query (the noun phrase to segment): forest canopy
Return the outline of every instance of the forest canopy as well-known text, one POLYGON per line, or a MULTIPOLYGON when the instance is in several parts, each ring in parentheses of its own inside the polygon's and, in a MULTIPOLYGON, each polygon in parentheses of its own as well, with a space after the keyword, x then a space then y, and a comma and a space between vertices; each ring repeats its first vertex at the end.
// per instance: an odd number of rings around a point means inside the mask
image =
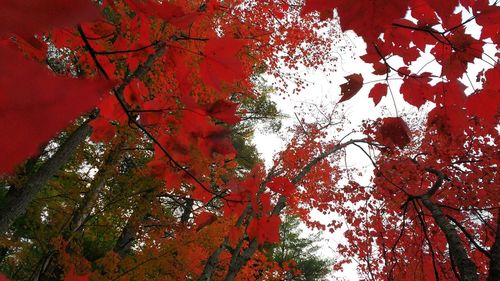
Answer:
POLYGON ((317 280, 325 275, 308 278, 304 258, 275 254, 280 246, 291 249, 298 244, 285 243, 283 232, 292 216, 315 230, 335 232, 343 230, 343 241, 334 246, 341 258, 314 261, 322 273, 328 262, 331 272, 342 271, 344 265, 356 263, 360 280, 500 280, 500 203, 499 148, 500 109, 498 51, 500 9, 496 1, 370 0, 259 0, 171 0, 70 0, 0 0, 0 180, 0 280, 317 280), (280 94, 285 103, 289 95, 302 94, 311 82, 300 72, 307 69, 324 72, 330 77, 344 76, 345 82, 330 91, 338 98, 331 113, 316 107, 317 120, 296 115, 297 124, 288 131, 288 144, 274 156, 271 166, 266 166, 251 140, 258 123, 278 131, 282 116, 272 96, 280 94), (351 133, 344 133, 350 121, 335 105, 349 104, 360 98, 373 101, 375 107, 385 98, 394 102, 394 112, 367 119, 351 133), (356 58, 373 69, 369 75, 360 70, 344 75, 337 70, 343 65, 339 51, 350 52, 344 43, 348 33, 357 35, 366 45, 365 53, 356 58), (373 174, 368 185, 354 175, 365 172, 346 165, 346 149, 357 149, 373 174), (398 113, 396 101, 400 97, 413 111, 398 113), (321 212, 331 219, 325 223, 314 219, 313 212, 321 212))

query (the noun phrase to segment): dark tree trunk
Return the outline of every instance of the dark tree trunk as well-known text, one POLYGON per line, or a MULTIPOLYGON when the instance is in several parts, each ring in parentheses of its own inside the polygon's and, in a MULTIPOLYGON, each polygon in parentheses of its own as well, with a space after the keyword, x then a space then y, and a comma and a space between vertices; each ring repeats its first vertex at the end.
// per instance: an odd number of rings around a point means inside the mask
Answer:
POLYGON ((104 188, 107 180, 110 178, 115 170, 121 154, 121 145, 117 145, 116 147, 112 148, 99 171, 95 176, 90 188, 82 202, 79 206, 75 211, 72 216, 69 228, 69 236, 73 233, 77 232, 81 229, 85 222, 89 217, 95 205, 97 198, 104 188))
POLYGON ((431 202, 427 194, 422 197, 422 202, 426 208, 430 211, 436 223, 445 235, 449 248, 450 253, 453 260, 458 269, 462 281, 475 281, 479 280, 476 266, 468 256, 464 246, 455 228, 441 211, 440 207, 431 202))
POLYGON ((75 131, 68 138, 59 148, 57 152, 40 167, 36 172, 29 176, 25 185, 19 188, 11 187, 4 200, 3 206, 0 207, 0 234, 5 233, 13 222, 24 213, 39 191, 45 186, 49 179, 53 177, 70 159, 74 154, 77 148, 91 132, 91 128, 88 123, 84 123, 75 131))
POLYGON ((495 241, 491 248, 490 252, 491 256, 490 263, 489 274, 487 280, 488 281, 496 281, 500 280, 500 208, 498 211, 496 234, 495 241))

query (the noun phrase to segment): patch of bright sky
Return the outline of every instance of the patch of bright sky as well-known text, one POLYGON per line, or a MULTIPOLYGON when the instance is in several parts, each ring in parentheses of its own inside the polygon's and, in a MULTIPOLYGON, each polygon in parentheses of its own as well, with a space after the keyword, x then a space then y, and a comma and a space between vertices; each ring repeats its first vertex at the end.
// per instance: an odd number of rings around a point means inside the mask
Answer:
MULTIPOLYGON (((358 58, 366 52, 366 45, 363 40, 348 30, 344 35, 348 48, 341 47, 337 57, 335 73, 326 72, 304 68, 295 69, 307 82, 306 87, 297 95, 275 95, 271 97, 277 104, 279 109, 284 115, 282 132, 275 134, 270 134, 258 129, 255 135, 254 142, 265 161, 267 168, 272 165, 274 156, 285 147, 291 137, 286 130, 299 123, 299 118, 303 118, 307 121, 311 121, 315 118, 304 109, 322 110, 326 114, 340 107, 340 112, 346 116, 349 124, 344 125, 343 131, 330 132, 330 136, 337 139, 354 130, 358 130, 363 120, 389 116, 400 116, 408 113, 416 125, 425 121, 426 114, 434 105, 427 103, 418 110, 404 101, 399 91, 402 80, 396 73, 389 77, 389 92, 376 107, 368 94, 371 87, 366 85, 384 82, 384 77, 371 75, 372 67, 358 58), (343 77, 354 73, 360 73, 364 79, 364 87, 351 99, 341 104, 336 104, 340 98, 340 90, 339 85, 346 81, 343 77)), ((481 85, 475 79, 478 72, 483 69, 491 67, 488 62, 490 58, 495 56, 497 46, 493 44, 485 44, 484 52, 492 57, 484 56, 482 60, 476 59, 473 65, 469 65, 467 75, 460 80, 467 88, 466 93, 470 94, 481 85)), ((345 166, 354 167, 362 171, 362 176, 357 176, 356 180, 362 184, 369 185, 373 168, 363 152, 358 149, 348 148, 345 166)), ((320 254, 335 259, 337 245, 347 242, 343 234, 348 226, 344 226, 333 233, 322 233, 323 242, 320 254)), ((414 73, 429 72, 439 75, 441 70, 431 53, 429 47, 424 54, 408 68, 414 73)), ((344 266, 342 271, 332 273, 329 280, 357 280, 361 278, 356 270, 356 259, 352 263, 344 266)), ((318 211, 312 211, 311 216, 318 221, 328 224, 335 215, 324 215, 318 211)), ((472 20, 467 26, 466 32, 477 38, 481 28, 472 20)), ((397 68, 404 65, 401 58, 393 57, 388 61, 391 65, 397 68)), ((282 69, 283 75, 294 75, 294 70, 282 69)), ((466 11, 462 10, 464 19, 472 16, 466 11)), ((271 83, 277 82, 270 76, 264 78, 271 83)), ((288 81, 291 93, 294 85, 293 81, 288 81)), ((359 137, 360 133, 349 136, 353 138, 359 137)), ((440 79, 436 79, 431 83, 438 83, 440 79)), ((312 230, 305 229, 306 234, 312 230)), ((328 69, 333 66, 329 64, 328 69)))

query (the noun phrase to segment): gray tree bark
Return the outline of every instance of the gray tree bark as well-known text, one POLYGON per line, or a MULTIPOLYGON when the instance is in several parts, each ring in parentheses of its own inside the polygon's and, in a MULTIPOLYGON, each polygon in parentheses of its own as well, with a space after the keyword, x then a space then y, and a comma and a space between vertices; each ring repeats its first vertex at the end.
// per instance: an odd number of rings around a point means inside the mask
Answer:
POLYGON ((53 177, 70 159, 73 155, 78 147, 92 131, 87 122, 83 124, 69 136, 67 140, 61 145, 56 153, 49 159, 33 174, 29 176, 24 186, 20 187, 11 187, 6 196, 3 206, 0 207, 0 234, 5 233, 14 221, 25 212, 30 203, 33 201, 39 191, 45 186, 49 179, 53 177))

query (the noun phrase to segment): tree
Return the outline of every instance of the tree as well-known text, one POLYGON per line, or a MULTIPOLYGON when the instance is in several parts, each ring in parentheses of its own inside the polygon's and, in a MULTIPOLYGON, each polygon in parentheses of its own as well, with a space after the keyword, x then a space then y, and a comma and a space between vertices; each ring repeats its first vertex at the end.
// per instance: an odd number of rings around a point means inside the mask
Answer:
MULTIPOLYGON (((4 137, 0 143, 1 173, 6 175, 0 212, 3 267, 12 278, 43 280, 76 279, 118 280, 130 278, 160 280, 250 280, 267 268, 265 279, 287 274, 276 265, 265 264, 260 249, 267 243, 279 242, 280 215, 284 210, 301 218, 309 226, 335 229, 340 223, 321 224, 308 218, 310 209, 344 214, 355 228, 346 234, 350 245, 340 249, 349 257, 357 257, 368 280, 422 279, 497 280, 500 269, 498 222, 498 139, 499 95, 495 82, 498 75, 497 61, 486 46, 498 47, 498 7, 485 1, 322 1, 143 1, 135 0, 83 1, 5 1, 0 31, 1 89, 0 123, 4 137), (370 87, 370 97, 376 102, 395 91, 394 78, 402 82, 399 92, 408 103, 420 109, 426 102, 435 106, 428 114, 426 124, 410 128, 401 116, 388 116, 365 126, 364 135, 354 139, 336 135, 330 140, 326 129, 336 125, 301 122, 293 131, 293 138, 268 171, 259 163, 251 167, 239 161, 232 140, 248 99, 259 99, 254 77, 264 69, 286 83, 279 72, 280 66, 321 68, 335 57, 330 48, 341 38, 340 29, 354 31, 367 42, 367 54, 362 57, 380 78, 377 83, 367 83, 361 73, 347 75, 340 102, 347 102, 363 88, 370 87), (352 180, 345 186, 341 185, 345 170, 338 163, 347 147, 360 147, 375 167, 373 186, 364 187, 352 180), (440 68, 440 73, 414 69, 427 54, 440 68), (479 67, 478 86, 469 78, 476 60, 487 62, 479 67), (56 76, 41 64, 48 60, 60 76, 56 76), (50 139, 80 116, 57 140, 50 139), (480 26, 480 31, 469 32, 472 22, 480 26), (354 210, 345 203, 365 206, 354 210), (8 268, 23 268, 27 271, 12 271, 8 268), (22 227, 32 225, 43 231, 22 227)), ((294 76, 297 89, 304 88, 304 81, 294 76)))
POLYGON ((301 237, 303 234, 299 227, 300 223, 298 219, 287 215, 280 226, 280 243, 270 245, 269 253, 270 257, 282 267, 287 266, 289 269, 285 280, 298 280, 309 281, 322 280, 330 271, 331 264, 328 259, 322 258, 318 254, 320 238, 317 234, 310 237, 301 237))

